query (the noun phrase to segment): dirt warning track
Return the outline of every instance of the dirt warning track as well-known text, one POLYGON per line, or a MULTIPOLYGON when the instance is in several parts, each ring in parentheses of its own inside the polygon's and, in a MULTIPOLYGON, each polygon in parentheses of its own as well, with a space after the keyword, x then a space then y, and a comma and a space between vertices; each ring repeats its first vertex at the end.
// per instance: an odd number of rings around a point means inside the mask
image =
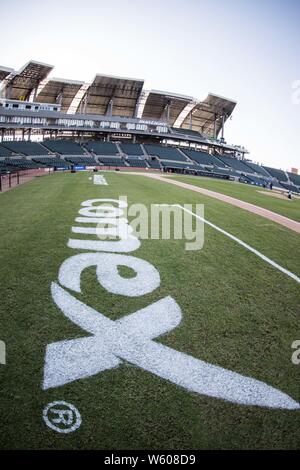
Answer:
MULTIPOLYGON (((243 209, 277 223, 298 233, 300 233, 300 223, 281 215, 250 203, 245 202, 235 198, 213 191, 196 186, 186 183, 171 179, 170 177, 162 176, 158 174, 150 173, 151 174, 143 173, 130 172, 132 174, 138 175, 145 176, 158 180, 162 182, 172 184, 179 187, 203 194, 221 201, 243 209)), ((128 174, 129 172, 125 172, 128 174)))

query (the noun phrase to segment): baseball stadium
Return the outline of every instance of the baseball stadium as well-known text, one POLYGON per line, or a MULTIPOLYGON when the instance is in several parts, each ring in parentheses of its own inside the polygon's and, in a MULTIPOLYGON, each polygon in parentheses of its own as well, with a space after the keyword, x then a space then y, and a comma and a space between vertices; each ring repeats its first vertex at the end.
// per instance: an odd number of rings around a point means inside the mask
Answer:
MULTIPOLYGON (((0 67, 0 451, 104 450, 111 459, 108 463, 138 465, 138 461, 117 461, 117 452, 161 451, 150 464, 195 464, 192 450, 299 450, 300 442, 300 288, 300 164, 288 158, 288 139, 275 132, 275 118, 265 123, 264 138, 274 149, 282 137, 287 147, 278 165, 265 151, 265 159, 251 150, 253 135, 260 132, 258 113, 265 114, 267 105, 252 93, 256 104, 246 112, 253 125, 247 133, 229 132, 231 121, 239 123, 247 93, 241 94, 242 82, 232 98, 221 92, 235 88, 215 86, 234 70, 219 68, 220 76, 204 94, 186 93, 194 79, 188 78, 182 91, 170 71, 169 88, 157 65, 156 80, 125 77, 137 69, 124 66, 130 55, 120 53, 111 70, 101 67, 101 59, 90 60, 94 71, 87 81, 79 60, 64 79, 51 63, 45 44, 45 57, 27 55, 19 68, 15 59, 0 67)), ((180 73, 182 51, 175 44, 167 67, 180 73)), ((159 60, 148 53, 135 56, 144 77, 143 62, 159 60)), ((121 22, 114 27, 126 53, 126 36, 117 31, 121 22)), ((29 38, 29 47, 22 49, 20 55, 35 53, 29 38)), ((57 12, 57 35, 62 38, 61 18, 57 12)), ((172 32, 178 20, 174 17, 165 29, 172 32)), ((72 42, 72 25, 68 23, 71 36, 67 50, 76 49, 72 42)), ((203 76, 210 66, 202 59, 203 76)), ((233 62, 238 75, 243 64, 233 62)), ((144 44, 151 42, 145 28, 144 44)), ((153 22, 153 41, 157 31, 153 22)))

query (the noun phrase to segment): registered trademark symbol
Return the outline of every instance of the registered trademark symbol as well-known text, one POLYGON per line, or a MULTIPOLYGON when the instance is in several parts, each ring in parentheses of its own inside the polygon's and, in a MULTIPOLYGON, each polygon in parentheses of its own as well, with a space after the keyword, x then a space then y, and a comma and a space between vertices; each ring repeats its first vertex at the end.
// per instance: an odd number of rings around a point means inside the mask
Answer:
POLYGON ((64 433, 64 434, 73 432, 79 428, 82 422, 80 413, 75 406, 71 404, 64 401, 56 401, 51 403, 50 403, 44 408, 43 413, 43 418, 47 426, 53 430, 59 433, 64 433))

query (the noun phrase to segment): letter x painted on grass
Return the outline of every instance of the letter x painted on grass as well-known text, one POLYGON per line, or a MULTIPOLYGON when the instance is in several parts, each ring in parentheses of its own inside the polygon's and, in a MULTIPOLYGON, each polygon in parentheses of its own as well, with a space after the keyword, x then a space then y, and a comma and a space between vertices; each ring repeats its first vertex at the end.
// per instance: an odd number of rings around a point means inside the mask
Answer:
POLYGON ((57 305, 69 319, 91 335, 83 338, 57 342, 47 345, 43 389, 60 386, 75 380, 89 377, 108 369, 117 368, 122 362, 126 361, 162 378, 190 391, 240 404, 274 408, 293 409, 299 409, 300 405, 284 393, 260 381, 200 360, 154 341, 155 338, 172 330, 180 323, 182 316, 181 310, 173 298, 169 296, 149 306, 119 320, 114 321, 81 302, 74 297, 56 283, 52 283, 52 292, 53 298, 57 305))

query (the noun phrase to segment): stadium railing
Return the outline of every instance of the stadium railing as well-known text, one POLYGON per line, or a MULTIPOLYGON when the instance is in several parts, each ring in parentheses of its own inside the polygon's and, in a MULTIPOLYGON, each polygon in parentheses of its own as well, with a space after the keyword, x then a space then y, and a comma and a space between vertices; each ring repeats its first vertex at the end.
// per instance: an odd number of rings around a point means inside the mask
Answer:
POLYGON ((14 187, 24 183, 32 179, 37 176, 44 175, 51 172, 51 168, 34 168, 36 169, 18 170, 10 171, 3 173, 0 172, 0 192, 3 192, 14 187))

